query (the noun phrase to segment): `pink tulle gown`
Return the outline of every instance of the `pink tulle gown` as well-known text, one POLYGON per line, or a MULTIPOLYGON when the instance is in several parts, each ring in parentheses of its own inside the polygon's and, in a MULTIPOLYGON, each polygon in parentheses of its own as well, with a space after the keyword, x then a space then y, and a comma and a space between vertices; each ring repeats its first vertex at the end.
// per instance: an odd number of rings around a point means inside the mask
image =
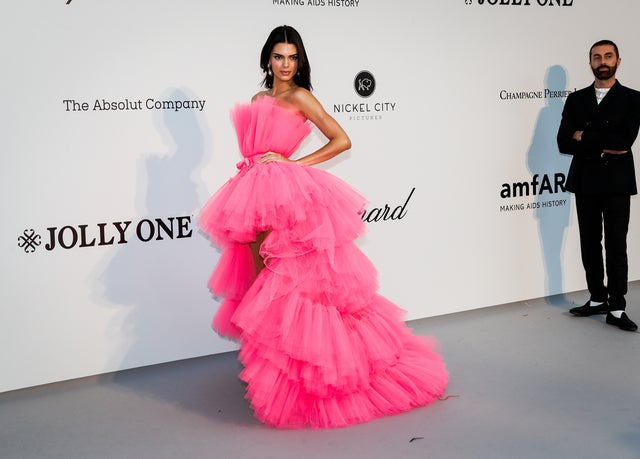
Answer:
POLYGON ((266 424, 281 428, 325 428, 347 426, 428 404, 442 395, 448 382, 448 373, 432 339, 414 336, 403 321, 404 311, 377 293, 377 271, 353 241, 366 230, 360 216, 366 200, 344 182, 322 170, 287 162, 256 163, 263 152, 274 151, 290 157, 310 131, 310 124, 298 113, 271 97, 262 97, 250 104, 236 106, 232 115, 244 161, 238 163, 239 172, 217 191, 201 211, 199 225, 224 252, 209 282, 213 294, 225 298, 212 323, 220 334, 239 340, 241 347, 239 357, 244 367, 240 376, 247 384, 247 395, 258 419, 266 424), (248 242, 255 241, 256 233, 271 230, 260 249, 266 266, 257 276, 248 242))

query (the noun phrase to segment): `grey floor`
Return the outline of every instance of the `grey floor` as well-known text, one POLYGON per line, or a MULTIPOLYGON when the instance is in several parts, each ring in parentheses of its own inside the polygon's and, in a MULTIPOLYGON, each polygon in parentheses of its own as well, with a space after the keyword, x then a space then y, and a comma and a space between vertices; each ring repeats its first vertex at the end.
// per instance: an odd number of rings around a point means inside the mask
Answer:
MULTIPOLYGON (((437 335, 451 374, 448 399, 411 412, 344 429, 283 431, 265 427, 253 418, 237 376, 240 368, 235 353, 207 357, 0 394, 0 458, 374 458, 526 458, 640 459, 640 333, 625 332, 604 323, 604 317, 578 318, 568 315, 568 307, 585 302, 585 291, 410 322, 416 333, 437 335)), ((640 281, 630 285, 628 314, 640 323, 640 281)))

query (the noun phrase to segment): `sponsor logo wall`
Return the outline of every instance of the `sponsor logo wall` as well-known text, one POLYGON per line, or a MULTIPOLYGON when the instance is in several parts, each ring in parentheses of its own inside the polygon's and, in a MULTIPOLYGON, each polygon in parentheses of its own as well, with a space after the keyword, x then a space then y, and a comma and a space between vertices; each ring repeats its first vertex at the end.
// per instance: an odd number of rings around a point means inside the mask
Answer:
MULTIPOLYGON (((640 89, 640 56, 633 22, 640 8, 624 2, 605 6, 616 20, 611 30, 602 30, 602 3, 594 0, 479 0, 387 2, 336 0, 227 2, 190 0, 170 5, 119 0, 103 4, 74 0, 12 2, 2 34, 5 77, 2 93, 2 224, 0 234, 3 287, 0 291, 0 391, 232 350, 236 344, 219 338, 209 326, 218 304, 205 286, 220 254, 197 229, 197 212, 211 194, 234 173, 239 154, 229 112, 235 103, 247 101, 260 89, 259 52, 272 27, 290 23, 302 33, 309 54, 316 96, 352 137, 353 150, 318 166, 348 181, 371 200, 362 217, 370 231, 358 243, 379 268, 382 293, 407 310, 409 320, 584 289, 572 196, 564 190, 570 158, 557 153, 555 134, 567 94, 593 81, 587 63, 588 46, 604 36, 618 42, 623 62, 618 74, 621 83, 640 89)), ((640 279, 638 220, 632 216, 629 245, 630 279, 640 279)), ((317 131, 302 145, 302 156, 324 141, 317 131)), ((632 215, 640 215, 639 199, 632 199, 632 215)))

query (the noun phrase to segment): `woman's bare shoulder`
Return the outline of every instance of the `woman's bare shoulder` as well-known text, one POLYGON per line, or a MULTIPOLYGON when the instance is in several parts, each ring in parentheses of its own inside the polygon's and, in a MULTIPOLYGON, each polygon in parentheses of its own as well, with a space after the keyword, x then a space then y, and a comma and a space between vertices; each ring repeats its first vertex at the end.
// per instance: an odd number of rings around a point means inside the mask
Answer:
POLYGON ((251 98, 251 102, 252 102, 261 97, 269 95, 267 90, 264 90, 257 93, 251 98))
POLYGON ((302 113, 307 114, 316 110, 322 108, 321 104, 309 90, 300 87, 296 87, 291 93, 288 98, 288 102, 297 107, 302 113))

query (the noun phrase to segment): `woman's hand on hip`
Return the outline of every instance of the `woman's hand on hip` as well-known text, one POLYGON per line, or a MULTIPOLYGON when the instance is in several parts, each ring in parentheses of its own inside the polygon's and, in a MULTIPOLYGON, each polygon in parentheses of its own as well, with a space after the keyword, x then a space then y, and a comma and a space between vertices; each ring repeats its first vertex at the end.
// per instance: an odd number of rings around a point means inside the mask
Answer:
POLYGON ((281 154, 273 152, 267 152, 261 157, 259 161, 260 163, 279 162, 291 162, 291 160, 281 154))

